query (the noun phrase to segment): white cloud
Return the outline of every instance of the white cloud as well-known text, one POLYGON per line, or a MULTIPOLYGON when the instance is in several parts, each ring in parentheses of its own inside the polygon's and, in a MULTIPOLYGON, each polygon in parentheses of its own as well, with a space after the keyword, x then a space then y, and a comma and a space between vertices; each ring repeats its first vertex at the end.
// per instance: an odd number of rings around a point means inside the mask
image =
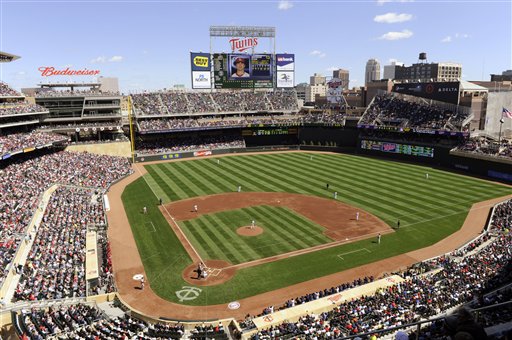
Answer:
POLYGON ((386 3, 396 2, 403 3, 410 2, 414 2, 414 0, 377 0, 377 5, 381 6, 385 4, 386 3))
POLYGON ((123 60, 123 57, 121 56, 114 56, 112 57, 107 61, 112 62, 119 62, 123 60))
POLYGON ((320 58, 324 58, 326 55, 327 54, 323 52, 318 50, 314 50, 310 52, 310 55, 317 56, 320 58))
POLYGON ((100 56, 96 58, 91 60, 90 62, 94 64, 95 63, 105 63, 106 61, 106 57, 102 56, 100 56))
POLYGON ((385 40, 396 40, 405 39, 409 38, 413 36, 413 32, 410 31, 406 29, 400 32, 389 32, 385 34, 384 34, 378 39, 385 40))
POLYGON ((399 14, 395 13, 385 13, 387 14, 378 15, 374 17, 374 21, 380 23, 397 23, 409 21, 414 17, 410 14, 403 13, 399 14))
POLYGON ((455 38, 460 39, 465 39, 470 38, 470 35, 468 34, 462 33, 464 34, 456 33, 455 36, 455 38))
POLYGON ((278 4, 278 9, 281 10, 286 10, 290 9, 294 6, 292 2, 287 0, 280 0, 278 4))
POLYGON ((451 36, 447 36, 441 40, 441 42, 446 43, 448 43, 452 41, 452 37, 451 36))

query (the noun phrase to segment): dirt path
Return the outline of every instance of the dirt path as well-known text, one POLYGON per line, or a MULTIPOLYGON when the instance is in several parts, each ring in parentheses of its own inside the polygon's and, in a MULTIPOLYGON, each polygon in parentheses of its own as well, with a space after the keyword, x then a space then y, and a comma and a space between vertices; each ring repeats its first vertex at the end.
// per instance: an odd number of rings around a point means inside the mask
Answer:
MULTIPOLYGON (((458 248, 478 235, 481 231, 485 223, 490 209, 496 203, 512 197, 512 195, 474 204, 469 213, 461 229, 443 240, 429 247, 330 275, 255 296, 240 300, 240 310, 229 310, 225 304, 206 306, 188 306, 175 304, 161 298, 152 291, 149 283, 143 291, 135 288, 139 286, 132 279, 133 275, 139 273, 145 273, 128 221, 121 199, 122 192, 126 186, 145 173, 143 166, 134 164, 135 173, 127 178, 114 185, 108 193, 111 209, 107 214, 109 225, 108 233, 112 251, 112 259, 118 291, 122 299, 133 309, 146 315, 156 318, 165 318, 179 320, 206 320, 228 318, 233 317, 242 320, 246 314, 259 314, 266 307, 270 305, 280 305, 288 299, 365 276, 372 275, 376 278, 384 274, 404 268, 421 260, 452 251, 458 248)), ((177 214, 175 218, 183 218, 187 216, 186 212, 177 214)), ((186 208, 190 213, 191 200, 187 200, 186 208)))

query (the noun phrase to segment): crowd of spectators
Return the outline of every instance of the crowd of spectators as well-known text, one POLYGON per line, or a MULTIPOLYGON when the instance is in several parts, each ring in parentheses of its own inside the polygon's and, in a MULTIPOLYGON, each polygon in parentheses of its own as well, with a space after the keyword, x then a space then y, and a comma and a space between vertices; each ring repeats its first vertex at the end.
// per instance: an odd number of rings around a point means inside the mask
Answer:
POLYGON ((32 301, 58 299, 73 297, 86 297, 85 267, 86 249, 85 245, 88 226, 106 226, 106 220, 103 208, 103 194, 95 189, 88 189, 60 186, 52 195, 47 206, 41 223, 35 236, 33 244, 22 271, 20 280, 14 294, 13 301, 27 300, 32 301))
MULTIPOLYGON (((19 234, 24 234, 38 205, 41 195, 52 183, 57 183, 106 189, 111 183, 123 177, 131 171, 128 161, 123 158, 85 153, 54 152, 47 151, 25 160, 20 159, 2 165, 0 169, 0 198, 0 227, 0 240, 4 241, 3 250, 9 252, 16 251, 20 242, 16 240, 19 234)), ((65 218, 73 219, 72 215, 65 218)), ((0 279, 4 279, 5 273, 0 279)))
POLYGON ((136 151, 138 156, 153 154, 158 154, 176 152, 218 149, 241 148, 245 148, 245 141, 241 136, 233 135, 220 135, 218 136, 200 136, 183 138, 169 139, 164 139, 152 141, 141 141, 136 143, 136 151))
MULTIPOLYGON (((181 339, 186 332, 184 324, 156 323, 147 322, 125 315, 111 319, 94 305, 77 304, 79 305, 62 305, 45 309, 22 310, 17 316, 18 324, 18 332, 20 336, 25 336, 31 339, 42 339, 52 337, 60 339, 129 339, 181 339)), ((195 339, 218 338, 226 337, 223 326, 220 322, 218 326, 206 325, 200 325, 191 331, 190 338, 195 339)))
POLYGON ((50 144, 54 142, 68 141, 68 137, 59 134, 34 131, 26 133, 19 133, 11 134, 4 136, 0 136, 0 155, 6 154, 22 150, 25 148, 32 148, 50 144))
POLYGON ((512 158, 512 140, 505 138, 501 140, 499 146, 497 141, 487 137, 475 137, 469 139, 462 145, 456 148, 455 150, 465 152, 484 155, 487 155, 495 157, 512 158))
POLYGON ((382 94, 375 97, 370 106, 366 110, 359 123, 363 124, 392 126, 402 128, 411 128, 417 130, 449 130, 462 131, 463 127, 461 125, 463 121, 467 118, 467 114, 463 112, 453 112, 444 108, 434 105, 429 105, 420 102, 407 100, 396 94, 382 94))
POLYGON ((103 91, 95 90, 89 89, 91 90, 60 90, 62 91, 54 90, 40 91, 36 93, 36 98, 59 97, 71 97, 78 96, 76 97, 91 96, 120 96, 119 92, 103 91))
POLYGON ((10 86, 3 82, 0 82, 0 97, 11 97, 13 96, 18 97, 22 97, 22 95, 10 87, 10 86))
POLYGON ((245 114, 241 116, 225 116, 214 118, 200 118, 196 119, 190 118, 185 118, 181 119, 175 118, 145 119, 139 119, 138 124, 141 131, 168 131, 177 130, 218 128, 227 127, 245 127, 257 125, 278 126, 290 126, 313 125, 332 126, 344 123, 344 115, 339 113, 323 113, 319 114, 313 113, 308 113, 303 116, 298 114, 286 115, 251 115, 245 114))
POLYGON ((406 281, 378 291, 372 296, 365 296, 342 303, 330 311, 317 315, 312 314, 304 316, 296 323, 284 323, 256 333, 252 339, 272 339, 287 336, 315 336, 323 338, 336 338, 340 334, 347 336, 404 325, 433 317, 451 308, 471 302, 486 292, 493 290, 511 282, 512 236, 504 226, 504 215, 508 221, 512 215, 512 200, 498 206, 491 220, 492 232, 497 232, 497 236, 488 237, 477 244, 470 244, 461 250, 469 252, 460 258, 460 250, 456 251, 458 256, 446 255, 425 262, 427 269, 436 268, 441 269, 416 275, 417 265, 414 271, 409 270, 399 273, 406 281))
POLYGON ((234 112, 239 113, 243 112, 266 111, 297 111, 298 107, 297 96, 295 90, 281 90, 270 92, 249 92, 243 91, 203 93, 173 92, 159 92, 145 93, 132 95, 133 102, 135 109, 136 115, 171 115, 228 112, 234 112))
POLYGON ((21 114, 32 113, 45 112, 49 111, 47 109, 39 105, 22 102, 18 102, 10 104, 5 103, 0 106, 0 116, 14 115, 21 114))

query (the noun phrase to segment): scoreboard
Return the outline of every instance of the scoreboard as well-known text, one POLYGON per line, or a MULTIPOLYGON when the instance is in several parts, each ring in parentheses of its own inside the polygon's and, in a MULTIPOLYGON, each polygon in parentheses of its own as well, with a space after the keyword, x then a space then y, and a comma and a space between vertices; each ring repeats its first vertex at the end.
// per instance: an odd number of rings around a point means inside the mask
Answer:
POLYGON ((230 54, 222 53, 220 54, 213 54, 214 86, 217 89, 222 89, 237 88, 242 89, 265 88, 273 88, 273 78, 274 62, 271 54, 230 54), (242 58, 244 65, 243 76, 237 76, 237 62, 242 58))
POLYGON ((384 152, 418 156, 434 158, 434 148, 425 146, 410 145, 406 144, 394 143, 378 141, 366 140, 361 140, 361 148, 364 149, 384 152))

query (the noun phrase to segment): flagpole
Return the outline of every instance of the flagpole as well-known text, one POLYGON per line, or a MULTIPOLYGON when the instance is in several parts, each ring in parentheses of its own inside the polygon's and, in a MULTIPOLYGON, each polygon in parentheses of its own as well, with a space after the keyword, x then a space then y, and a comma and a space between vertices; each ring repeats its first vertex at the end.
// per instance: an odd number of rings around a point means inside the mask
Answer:
POLYGON ((504 118, 502 117, 500 120, 499 138, 498 141, 498 150, 497 154, 499 155, 501 143, 501 136, 502 130, 502 126, 504 122, 504 118))

